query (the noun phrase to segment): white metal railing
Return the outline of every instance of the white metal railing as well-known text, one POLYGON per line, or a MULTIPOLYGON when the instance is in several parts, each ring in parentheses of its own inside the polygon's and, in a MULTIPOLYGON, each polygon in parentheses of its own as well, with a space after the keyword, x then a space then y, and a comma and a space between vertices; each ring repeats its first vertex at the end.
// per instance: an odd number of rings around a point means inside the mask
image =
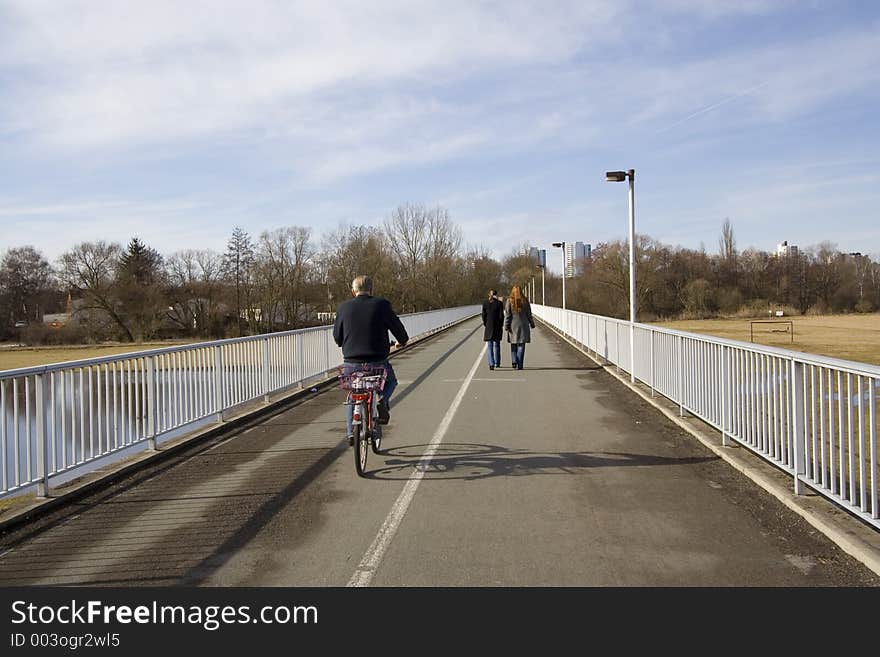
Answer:
POLYGON ((723 445, 734 440, 793 476, 795 494, 801 494, 805 484, 880 529, 880 467, 877 450, 880 367, 641 324, 633 324, 635 369, 630 366, 630 322, 553 307, 532 305, 534 315, 598 356, 626 371, 658 393, 678 404, 680 415, 687 411, 721 431, 723 445))
MULTIPOLYGON (((0 497, 35 489, 45 495, 52 478, 62 474, 83 473, 96 464, 139 445, 155 449, 157 443, 200 423, 222 421, 223 412, 243 404, 276 393, 331 372, 343 361, 341 351, 333 341, 332 326, 321 327, 131 353, 0 372, 0 497)), ((401 319, 412 340, 420 338, 480 313, 479 305, 401 315, 401 319)))

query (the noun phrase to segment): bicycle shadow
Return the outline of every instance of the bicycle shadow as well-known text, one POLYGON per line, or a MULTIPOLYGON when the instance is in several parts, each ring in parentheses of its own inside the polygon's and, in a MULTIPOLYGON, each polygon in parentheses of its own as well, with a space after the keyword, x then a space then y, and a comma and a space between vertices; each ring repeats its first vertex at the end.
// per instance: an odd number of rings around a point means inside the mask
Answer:
POLYGON ((448 480, 473 480, 504 476, 576 475, 582 474, 591 469, 603 467, 647 467, 687 465, 719 460, 716 456, 694 457, 666 457, 654 455, 619 452, 554 452, 543 453, 484 444, 451 443, 440 445, 429 459, 422 459, 428 445, 413 445, 390 448, 377 455, 371 455, 376 459, 385 459, 384 464, 367 472, 365 477, 380 480, 404 480, 412 478, 413 474, 420 471, 425 479, 448 480))
MULTIPOLYGON (((548 366, 546 367, 542 366, 532 367, 525 365, 522 371, 591 371, 595 371, 605 369, 601 366, 569 367, 559 366, 561 367, 548 366)), ((504 370, 505 369, 511 370, 514 368, 502 366, 496 369, 504 370)))

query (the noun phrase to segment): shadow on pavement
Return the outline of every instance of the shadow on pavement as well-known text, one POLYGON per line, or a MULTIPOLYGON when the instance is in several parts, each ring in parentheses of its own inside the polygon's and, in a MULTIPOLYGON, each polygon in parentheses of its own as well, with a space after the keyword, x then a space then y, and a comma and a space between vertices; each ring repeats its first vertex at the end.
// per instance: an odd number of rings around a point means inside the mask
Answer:
POLYGON ((414 445, 392 448, 383 452, 380 457, 386 459, 383 465, 367 473, 368 477, 378 479, 409 479, 418 468, 423 468, 424 479, 457 479, 470 480, 501 476, 581 474, 589 469, 601 467, 631 467, 678 466, 719 460, 716 456, 674 458, 651 455, 613 452, 577 452, 543 453, 482 444, 441 444, 426 466, 420 465, 427 445, 414 445))

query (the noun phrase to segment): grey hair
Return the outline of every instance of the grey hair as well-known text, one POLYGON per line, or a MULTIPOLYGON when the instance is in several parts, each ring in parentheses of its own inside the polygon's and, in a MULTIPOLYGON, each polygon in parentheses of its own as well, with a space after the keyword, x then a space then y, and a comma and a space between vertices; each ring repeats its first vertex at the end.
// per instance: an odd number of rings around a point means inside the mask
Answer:
POLYGON ((371 293, 373 288, 373 282, 371 277, 366 275, 361 275, 353 279, 352 284, 352 291, 357 294, 364 293, 371 293))

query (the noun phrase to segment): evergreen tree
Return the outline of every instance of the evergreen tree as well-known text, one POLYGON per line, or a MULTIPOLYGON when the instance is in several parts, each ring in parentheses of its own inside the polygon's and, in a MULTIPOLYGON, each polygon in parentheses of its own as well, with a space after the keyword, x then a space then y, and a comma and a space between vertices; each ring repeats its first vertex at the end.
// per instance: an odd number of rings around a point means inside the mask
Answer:
POLYGON ((145 245, 138 237, 133 237, 120 257, 117 264, 116 273, 120 306, 120 314, 124 317, 134 339, 140 341, 153 336, 158 329, 166 307, 162 286, 163 280, 163 257, 155 250, 145 245))
POLYGON ((255 253, 253 243, 248 233, 236 225, 227 244, 227 250, 224 256, 223 269, 224 276, 228 282, 234 285, 235 291, 236 321, 238 337, 242 335, 242 315, 243 301, 247 311, 247 316, 249 323, 254 323, 253 310, 251 306, 253 269, 255 264, 255 253))

